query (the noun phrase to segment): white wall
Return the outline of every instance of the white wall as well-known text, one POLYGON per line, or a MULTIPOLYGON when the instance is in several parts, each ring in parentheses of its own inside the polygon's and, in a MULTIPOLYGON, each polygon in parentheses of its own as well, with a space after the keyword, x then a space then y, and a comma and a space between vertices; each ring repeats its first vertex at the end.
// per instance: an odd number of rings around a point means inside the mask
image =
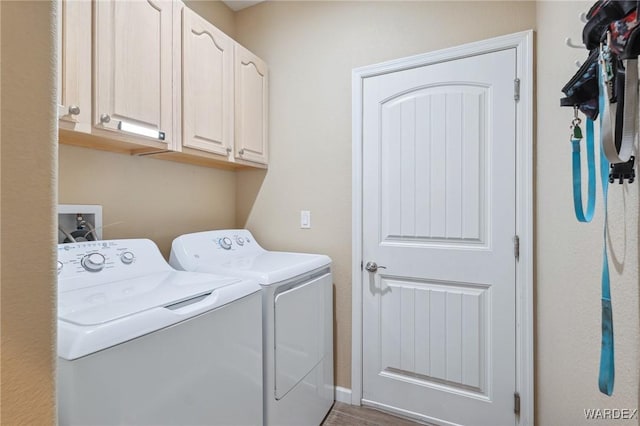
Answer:
MULTIPOLYGON (((611 274, 615 340, 616 383, 613 397, 609 398, 599 393, 597 383, 600 349, 600 282, 603 216, 601 190, 598 182, 597 215, 592 224, 579 224, 574 217, 571 188, 571 150, 568 129, 572 115, 571 108, 559 108, 560 89, 577 70, 572 61, 586 59, 587 51, 570 49, 564 45, 564 38, 570 37, 577 42, 581 41, 582 24, 578 19, 579 12, 587 11, 592 2, 538 2, 537 7, 537 70, 536 247, 536 322, 537 326, 536 375, 537 421, 541 425, 599 424, 585 421, 583 408, 638 408, 640 333, 638 259, 638 243, 639 181, 627 186, 611 185, 609 192, 609 230, 611 234, 611 274)), ((619 424, 638 424, 637 418, 631 422, 620 420, 619 424)), ((617 422, 603 421, 609 425, 617 422)))

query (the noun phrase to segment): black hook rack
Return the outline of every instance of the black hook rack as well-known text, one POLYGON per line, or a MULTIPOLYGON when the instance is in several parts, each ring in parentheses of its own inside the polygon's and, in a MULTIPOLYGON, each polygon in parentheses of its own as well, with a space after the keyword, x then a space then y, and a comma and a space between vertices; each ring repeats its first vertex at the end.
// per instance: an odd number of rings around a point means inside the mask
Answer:
POLYGON ((609 182, 612 183, 617 179, 619 184, 623 184, 625 179, 627 179, 629 183, 633 183, 635 179, 635 172, 634 167, 635 161, 635 157, 631 155, 630 160, 624 163, 611 164, 610 168, 611 166, 609 177, 609 182))

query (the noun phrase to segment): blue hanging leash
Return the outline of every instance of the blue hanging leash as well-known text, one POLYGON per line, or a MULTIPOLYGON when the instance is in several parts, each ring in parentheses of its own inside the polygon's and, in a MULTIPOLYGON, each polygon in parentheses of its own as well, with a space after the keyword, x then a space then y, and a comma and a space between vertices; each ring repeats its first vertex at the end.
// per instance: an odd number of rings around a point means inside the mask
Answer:
POLYGON ((574 107, 574 117, 571 128, 572 158, 573 190, 573 197, 575 214, 579 222, 591 222, 593 218, 595 209, 596 189, 596 182, 594 138, 594 122, 589 118, 587 118, 586 131, 587 136, 586 140, 587 150, 588 176, 588 195, 586 213, 584 211, 582 197, 582 184, 580 150, 580 143, 583 137, 581 129, 579 125, 581 121, 578 117, 578 108, 574 107))
MULTIPOLYGON (((598 382, 600 391, 604 394, 611 396, 613 392, 615 376, 613 323, 611 298, 610 289, 610 278, 608 261, 607 242, 607 206, 609 175, 609 164, 601 144, 600 161, 600 172, 603 190, 604 223, 603 238, 603 261, 601 282, 602 292, 601 302, 602 312, 602 333, 599 378, 598 382)), ((605 102, 609 102, 605 97, 607 92, 602 73, 605 68, 602 60, 601 60, 598 74, 600 91, 599 100, 600 124, 602 129, 602 121, 605 109, 605 102)), ((602 140, 603 135, 601 130, 600 139, 602 140)))

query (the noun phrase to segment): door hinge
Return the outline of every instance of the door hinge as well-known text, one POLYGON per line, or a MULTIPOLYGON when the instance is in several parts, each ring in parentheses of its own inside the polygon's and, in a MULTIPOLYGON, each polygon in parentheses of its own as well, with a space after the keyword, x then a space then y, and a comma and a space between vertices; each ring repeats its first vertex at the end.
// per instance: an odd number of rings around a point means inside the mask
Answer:
POLYGON ((519 78, 515 78, 514 81, 514 99, 515 101, 519 101, 520 99, 520 80, 519 78))
POLYGON ((514 393, 514 412, 516 415, 520 415, 520 396, 518 392, 514 393))
POLYGON ((514 247, 514 255, 517 261, 518 259, 519 261, 520 251, 520 240, 518 235, 516 235, 513 237, 514 247))

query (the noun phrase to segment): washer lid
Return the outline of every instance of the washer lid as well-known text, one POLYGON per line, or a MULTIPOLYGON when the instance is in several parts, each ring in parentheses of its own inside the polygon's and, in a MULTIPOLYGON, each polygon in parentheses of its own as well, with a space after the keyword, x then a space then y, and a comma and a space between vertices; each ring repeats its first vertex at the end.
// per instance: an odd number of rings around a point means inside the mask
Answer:
POLYGON ((196 270, 200 272, 209 272, 255 279, 262 285, 268 285, 278 283, 326 266, 330 265, 331 260, 328 256, 315 254, 265 251, 254 255, 239 256, 228 258, 207 258, 199 263, 196 270))
POLYGON ((261 287, 254 281, 189 272, 172 271, 152 274, 141 277, 72 290, 60 292, 58 296, 58 355, 69 360, 84 356, 174 324, 227 304, 258 291, 261 287))

